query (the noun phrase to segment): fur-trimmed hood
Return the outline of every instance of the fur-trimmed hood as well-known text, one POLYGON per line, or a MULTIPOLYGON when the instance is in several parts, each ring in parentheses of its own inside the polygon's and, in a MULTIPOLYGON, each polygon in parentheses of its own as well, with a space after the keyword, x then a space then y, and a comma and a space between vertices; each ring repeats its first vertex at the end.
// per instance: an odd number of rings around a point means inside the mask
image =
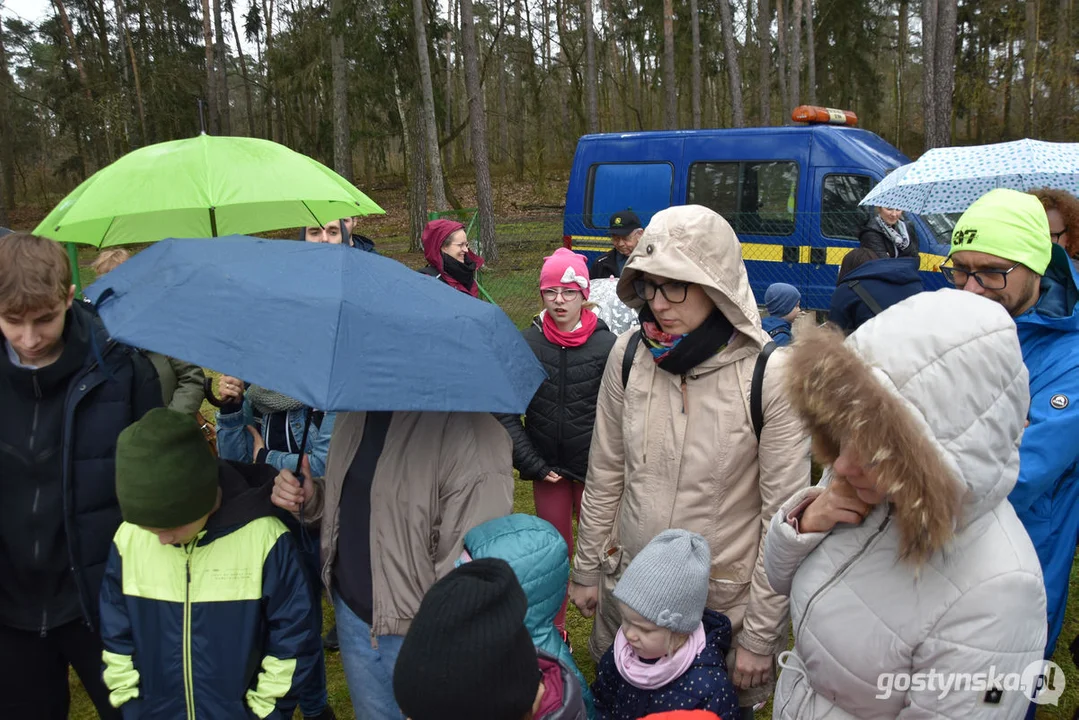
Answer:
POLYGON ((771 338, 761 329, 761 320, 742 258, 740 242, 728 222, 716 212, 698 204, 668 208, 655 214, 628 260, 618 282, 618 295, 624 303, 635 310, 642 308, 645 302, 633 290, 633 281, 645 273, 700 285, 740 335, 720 355, 730 361, 757 354, 771 338))
POLYGON ((833 327, 796 326, 788 388, 792 403, 813 435, 815 450, 825 464, 834 460, 844 439, 856 445, 866 462, 876 462, 882 490, 890 497, 901 538, 900 555, 919 564, 946 545, 955 531, 996 507, 1014 487, 1019 469, 1019 446, 1029 405, 1028 378, 1012 317, 998 304, 969 293, 948 289, 914 296, 865 324, 846 341, 833 327))

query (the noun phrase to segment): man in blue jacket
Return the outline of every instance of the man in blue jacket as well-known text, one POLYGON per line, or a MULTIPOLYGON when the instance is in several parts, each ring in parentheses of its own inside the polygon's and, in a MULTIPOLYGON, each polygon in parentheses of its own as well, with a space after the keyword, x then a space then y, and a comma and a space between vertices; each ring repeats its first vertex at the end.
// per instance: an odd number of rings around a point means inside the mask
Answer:
POLYGON ((1046 657, 1052 656, 1062 626, 1066 607, 1070 572, 1079 534, 1079 397, 1079 291, 1076 273, 1064 249, 1052 243, 1046 215, 1037 197, 999 188, 983 196, 965 212, 953 230, 950 263, 940 268, 957 287, 1002 303, 1015 320, 1029 378, 1031 401, 1028 426, 1021 443, 1019 480, 1009 498, 1035 545, 1042 567, 1046 587, 1049 630, 1046 657))
POLYGON ((69 666, 74 668, 103 719, 120 717, 110 706, 102 679, 97 600, 113 534, 122 521, 115 493, 114 452, 119 432, 163 401, 157 375, 147 357, 112 340, 91 306, 76 301, 67 252, 55 241, 19 232, 0 238, 0 406, 0 645, 0 717, 66 720, 69 714, 69 666))

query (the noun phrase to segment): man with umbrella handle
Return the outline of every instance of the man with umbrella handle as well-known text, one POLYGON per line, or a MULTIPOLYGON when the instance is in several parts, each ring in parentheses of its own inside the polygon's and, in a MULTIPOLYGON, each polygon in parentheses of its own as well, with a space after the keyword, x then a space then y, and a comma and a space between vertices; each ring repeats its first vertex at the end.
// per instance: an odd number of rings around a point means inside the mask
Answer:
POLYGON ((271 499, 275 505, 290 512, 308 524, 321 526, 322 579, 333 598, 342 660, 356 717, 362 720, 385 720, 402 717, 393 694, 393 670, 402 641, 429 586, 452 570, 461 553, 465 533, 482 522, 511 513, 513 500, 512 445, 506 429, 489 413, 424 412, 339 412, 323 478, 312 472, 306 457, 301 472, 302 482, 288 467, 278 473, 271 499))
MULTIPOLYGON (((219 378, 218 400, 222 403, 217 415, 218 449, 222 459, 271 465, 278 470, 298 468, 301 458, 318 474, 323 474, 336 414, 311 410, 302 403, 280 393, 254 385, 248 385, 238 378, 224 375, 219 378)), ((307 530, 297 522, 290 523, 290 529, 295 533, 312 595, 312 623, 321 634, 322 618, 322 586, 319 576, 319 543, 317 529, 307 530)), ((320 653, 317 666, 307 682, 298 689, 300 709, 305 718, 319 718, 326 720, 335 716, 328 702, 324 656, 320 653)))
POLYGON ((4 489, 0 512, 0 685, 0 717, 67 720, 69 700, 69 666, 74 668, 102 718, 120 718, 109 702, 101 673, 102 651, 98 599, 113 535, 121 521, 115 490, 114 447, 123 428, 163 402, 154 366, 141 354, 112 340, 93 307, 74 301, 75 289, 66 251, 54 241, 22 232, 0 237, 0 330, 4 339, 0 359, 0 482, 4 489))

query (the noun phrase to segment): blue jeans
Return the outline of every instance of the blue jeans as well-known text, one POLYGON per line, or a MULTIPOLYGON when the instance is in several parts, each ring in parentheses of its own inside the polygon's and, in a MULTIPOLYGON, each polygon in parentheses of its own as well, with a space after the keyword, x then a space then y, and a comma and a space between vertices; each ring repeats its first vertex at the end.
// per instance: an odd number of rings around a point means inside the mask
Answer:
POLYGON ((335 592, 333 598, 341 657, 355 715, 358 720, 391 720, 404 718, 394 699, 393 684, 394 668, 404 637, 397 635, 378 636, 378 649, 372 647, 370 626, 355 614, 335 592))
MULTIPOLYGON (((321 569, 318 531, 304 527, 302 535, 299 523, 290 517, 285 522, 292 532, 303 562, 305 575, 312 594, 312 616, 311 621, 314 626, 316 635, 321 638, 323 617, 322 606, 323 586, 320 576, 321 569)), ((298 706, 305 717, 316 717, 328 708, 328 699, 325 657, 320 640, 320 651, 313 673, 306 683, 297 689, 298 706)))

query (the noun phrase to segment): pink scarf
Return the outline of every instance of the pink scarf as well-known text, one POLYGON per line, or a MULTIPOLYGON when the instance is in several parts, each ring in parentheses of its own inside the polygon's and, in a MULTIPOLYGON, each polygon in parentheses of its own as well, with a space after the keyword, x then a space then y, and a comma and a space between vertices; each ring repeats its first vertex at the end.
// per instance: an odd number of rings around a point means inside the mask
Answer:
POLYGON ((564 332, 559 329, 550 313, 544 312, 542 320, 542 330, 545 337, 551 342, 562 347, 578 347, 584 344, 594 332, 597 326, 598 318, 591 309, 585 308, 581 312, 580 322, 577 328, 568 332, 564 332))
POLYGON ((623 679, 631 685, 641 690, 654 690, 664 687, 683 675, 692 665, 706 645, 706 636, 702 621, 683 645, 673 655, 661 658, 652 664, 641 660, 626 639, 621 627, 616 635, 614 647, 614 657, 617 668, 623 679))

